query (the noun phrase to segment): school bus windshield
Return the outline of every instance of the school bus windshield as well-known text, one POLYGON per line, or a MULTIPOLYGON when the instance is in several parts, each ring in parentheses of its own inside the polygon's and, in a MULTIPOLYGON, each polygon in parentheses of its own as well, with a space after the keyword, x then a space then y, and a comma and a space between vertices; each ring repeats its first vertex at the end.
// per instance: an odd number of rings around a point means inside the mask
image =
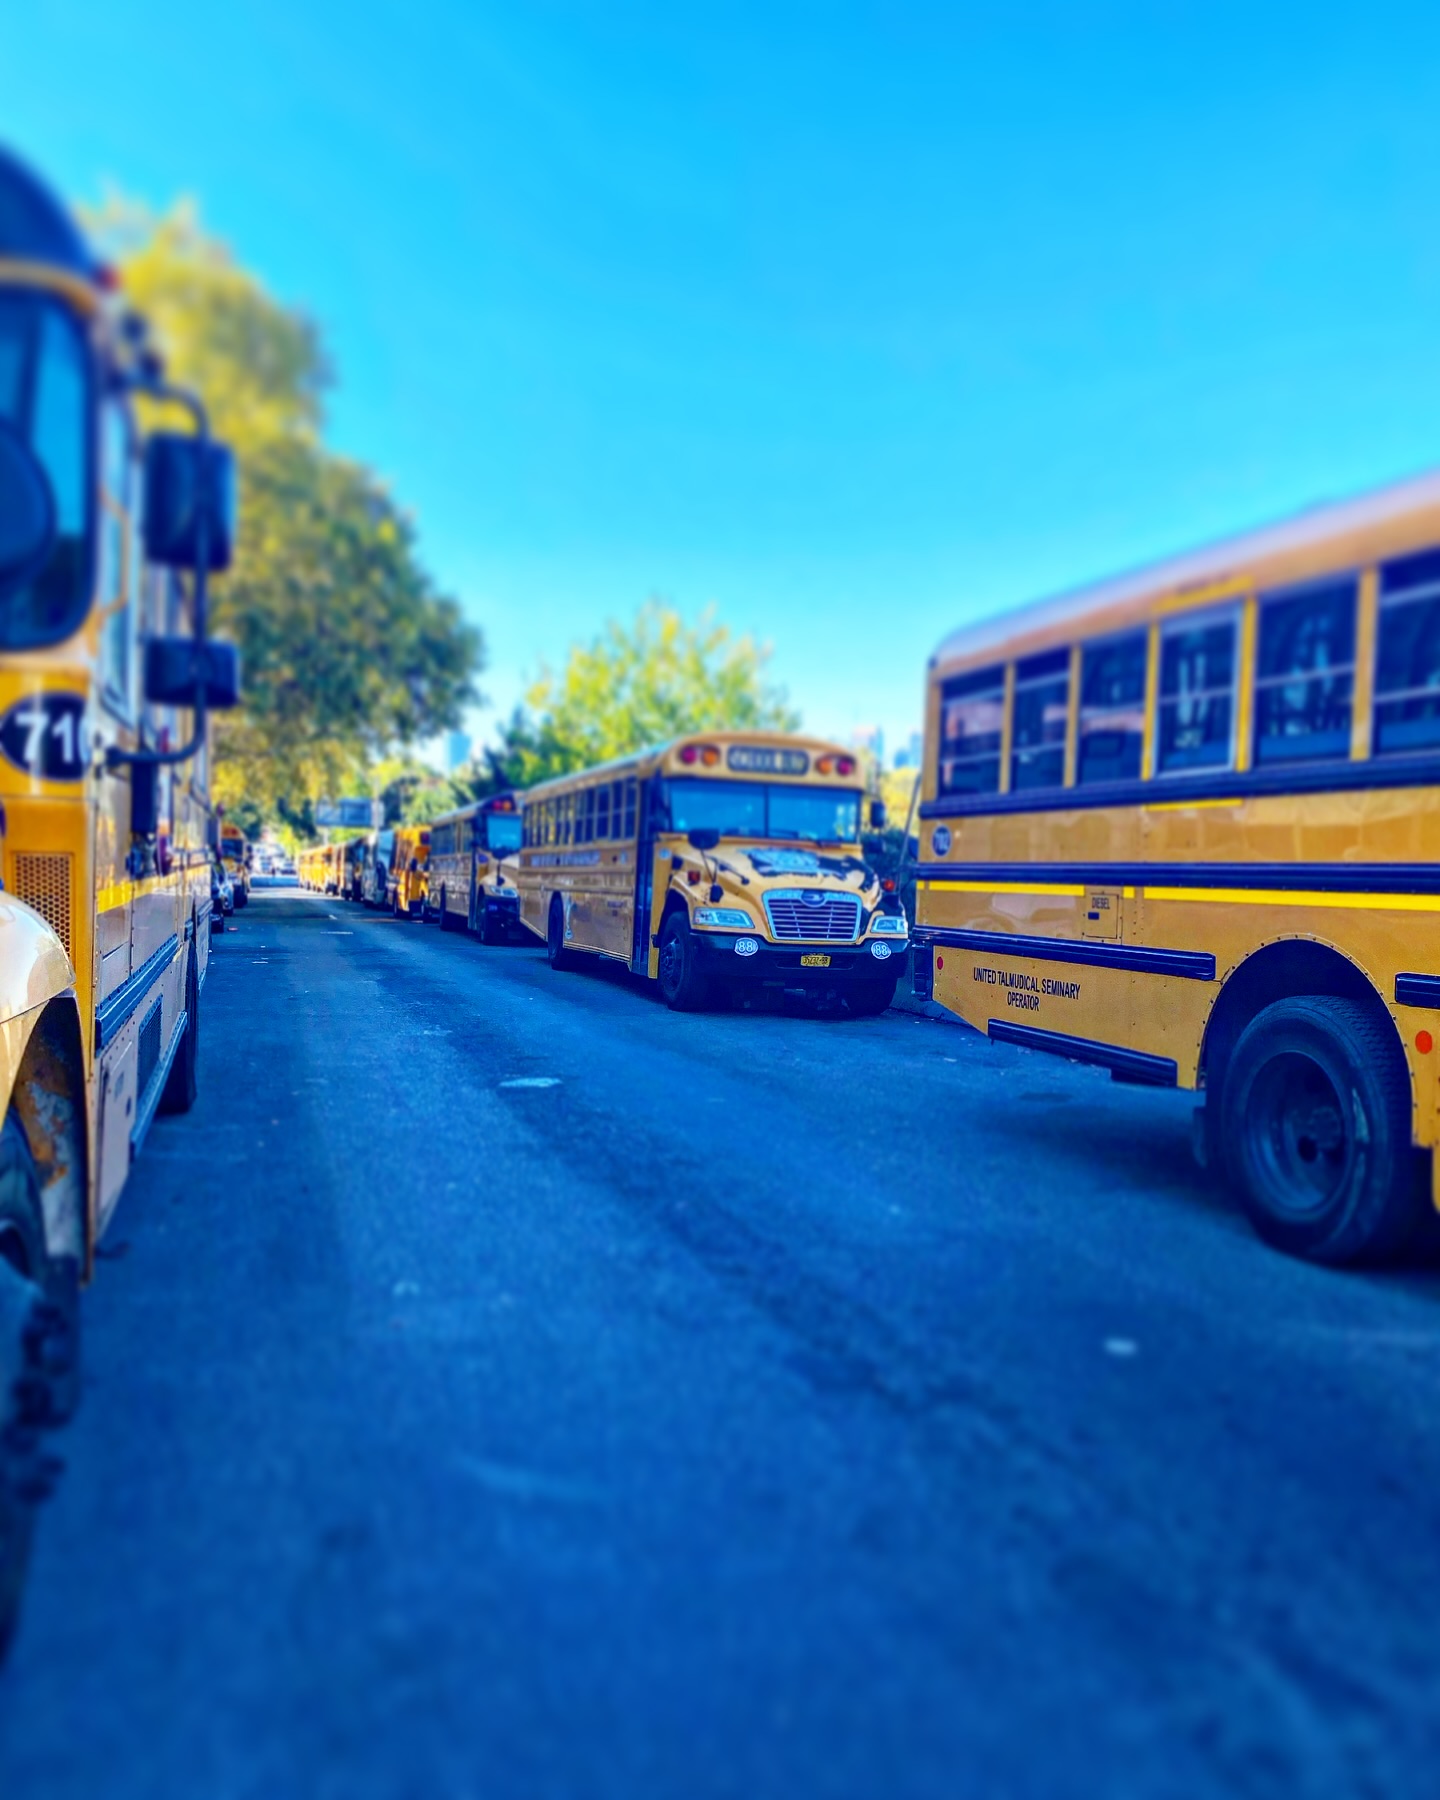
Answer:
POLYGON ((721 836, 854 843, 858 835, 860 793, 856 791, 818 789, 769 783, 672 778, 664 786, 670 829, 681 833, 699 829, 719 830, 721 836))
POLYGON ((522 843, 522 825, 520 813, 494 813, 487 815, 486 832, 486 846, 496 854, 507 855, 519 849, 522 843))
POLYGON ((44 569, 19 592, 0 596, 0 642, 9 647, 30 647, 62 641, 74 631, 90 602, 88 541, 90 536, 88 424, 86 354, 78 325, 65 309, 39 295, 20 293, 0 293, 0 415, 29 446, 45 472, 55 505, 56 542, 44 569))

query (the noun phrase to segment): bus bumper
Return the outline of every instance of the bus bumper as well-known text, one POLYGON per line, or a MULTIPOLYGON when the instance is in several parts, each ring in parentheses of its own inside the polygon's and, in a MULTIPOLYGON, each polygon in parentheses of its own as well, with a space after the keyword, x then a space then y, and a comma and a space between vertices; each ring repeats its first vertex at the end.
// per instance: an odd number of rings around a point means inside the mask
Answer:
POLYGON ((882 959, 873 955, 869 939, 857 945, 775 944, 753 937, 749 941, 758 943, 758 950, 744 956, 735 952, 736 933, 711 934, 695 931, 692 936, 699 970, 706 976, 741 982, 814 989, 839 988, 901 977, 907 966, 908 941, 902 940, 882 946, 891 953, 882 959), (805 964, 801 959, 807 956, 826 956, 826 965, 805 964))

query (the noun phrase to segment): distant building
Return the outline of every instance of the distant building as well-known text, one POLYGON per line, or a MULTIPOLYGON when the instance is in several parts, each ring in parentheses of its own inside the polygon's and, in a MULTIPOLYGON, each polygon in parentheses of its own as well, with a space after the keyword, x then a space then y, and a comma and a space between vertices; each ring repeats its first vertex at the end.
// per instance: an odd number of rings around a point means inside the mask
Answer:
POLYGON ((896 749, 894 765, 896 769, 919 768, 923 760, 923 743, 922 734, 917 731, 911 733, 906 743, 896 749))
POLYGON ((444 748, 445 772, 450 775, 470 761, 473 747, 470 735, 461 731, 453 731, 446 735, 444 748))
POLYGON ((878 726, 859 726, 852 731, 850 741, 852 747, 870 754, 875 758, 877 765, 884 767, 884 736, 882 728, 878 726))

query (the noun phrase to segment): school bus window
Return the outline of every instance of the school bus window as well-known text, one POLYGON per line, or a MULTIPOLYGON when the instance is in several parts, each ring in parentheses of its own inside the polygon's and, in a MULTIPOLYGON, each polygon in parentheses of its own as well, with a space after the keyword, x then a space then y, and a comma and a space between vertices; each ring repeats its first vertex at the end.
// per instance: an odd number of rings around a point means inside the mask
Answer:
POLYGON ((610 818, 611 784, 603 782, 596 791, 596 818, 595 831, 597 839, 604 840, 610 838, 610 818))
POLYGON ((1255 755, 1257 763, 1349 757, 1355 646, 1357 583, 1352 580, 1261 603, 1256 691, 1255 755))
POLYGON ((7 595, 0 616, 0 644, 12 649, 60 642, 77 628, 92 600, 94 519, 91 435, 87 425, 90 409, 90 364, 79 327, 69 313, 41 295, 18 293, 0 295, 0 415, 31 445, 48 478, 56 511, 56 544, 45 567, 24 589, 7 595))
POLYGON ((1137 780, 1141 774, 1148 636, 1142 631, 1086 646, 1082 652, 1081 701, 1078 735, 1077 783, 1137 780))
POLYGON ((1171 620, 1162 631, 1158 724, 1157 769, 1161 774, 1205 769, 1228 770, 1234 762, 1234 695, 1237 665, 1238 613, 1232 608, 1224 614, 1171 620))
POLYGON ((1376 667, 1373 748, 1376 754, 1405 753, 1440 746, 1440 551, 1432 551, 1388 563, 1381 571, 1380 606, 1376 667))
POLYGON ((941 694, 941 733, 939 767, 939 789, 942 794, 998 792, 1005 678, 1003 664, 970 673, 946 681, 941 694))
POLYGON ((624 786, 624 825, 623 834, 626 839, 634 839, 637 831, 637 801, 638 781, 633 776, 626 779, 624 786))
POLYGON ((1061 649, 1019 660, 1016 664, 1010 790, 1057 787, 1063 784, 1065 745, 1069 703, 1070 650, 1061 649))

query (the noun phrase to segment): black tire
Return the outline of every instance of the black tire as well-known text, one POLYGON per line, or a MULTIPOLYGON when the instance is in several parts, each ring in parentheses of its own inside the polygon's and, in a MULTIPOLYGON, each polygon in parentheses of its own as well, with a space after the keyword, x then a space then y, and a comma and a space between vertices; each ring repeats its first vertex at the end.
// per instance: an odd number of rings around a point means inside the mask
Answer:
POLYGON ((563 904, 559 896, 555 894, 551 900, 547 923, 546 945, 549 964, 553 970, 562 971, 573 969, 577 966, 577 957, 574 951, 566 947, 564 940, 564 913, 563 904))
POLYGON ((479 933, 482 944, 489 946, 495 946, 502 942, 506 934, 503 925, 488 908, 482 908, 479 933))
POLYGON ((236 910, 243 909, 248 903, 248 894, 244 888, 236 886, 234 898, 234 905, 236 910))
POLYGON ((669 915, 662 926, 659 950, 659 983, 662 996, 672 1011, 695 1011, 703 1009, 712 998, 711 982, 698 971, 696 948, 686 913, 677 909, 669 915))
POLYGON ((1388 1258, 1403 1248, 1423 1214, 1411 1137, 1411 1084, 1402 1052, 1387 1019, 1357 1001, 1327 996, 1299 996, 1275 1002, 1257 1015, 1240 1037, 1226 1072, 1221 1100, 1222 1143, 1227 1170, 1257 1233, 1278 1250, 1313 1261, 1333 1265, 1388 1258))
POLYGON ((165 1114, 183 1114, 192 1109, 198 1094, 199 1013, 198 953, 196 942, 192 936, 185 986, 187 1025, 158 1104, 158 1112, 165 1114))
POLYGON ((442 888, 439 899, 439 921, 441 932, 453 932, 462 929, 461 925, 451 914, 448 909, 446 889, 442 888))
POLYGON ((33 1498, 24 1490, 28 1473, 13 1396, 15 1380, 29 1364, 22 1335, 49 1282, 50 1266, 45 1246, 39 1180, 24 1132, 12 1112, 0 1130, 0 1323, 7 1339, 0 1347, 0 1508, 0 1663, 14 1638, 29 1563, 33 1525, 33 1498))
POLYGON ((851 1015, 857 1017, 874 1017, 883 1013, 892 1005, 899 975, 877 980, 868 978, 846 994, 846 1004, 851 1015))
POLYGON ((401 903, 398 885, 391 902, 390 910, 394 918, 398 920, 405 916, 401 903))

